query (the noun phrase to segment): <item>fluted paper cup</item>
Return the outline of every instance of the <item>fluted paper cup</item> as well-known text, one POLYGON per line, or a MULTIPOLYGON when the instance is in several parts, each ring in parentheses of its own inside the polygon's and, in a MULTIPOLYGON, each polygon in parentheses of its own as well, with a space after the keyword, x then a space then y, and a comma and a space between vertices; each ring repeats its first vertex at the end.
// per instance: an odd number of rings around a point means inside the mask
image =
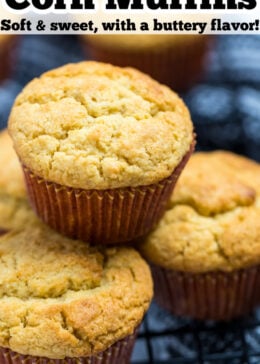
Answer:
POLYGON ((199 274, 185 273, 168 270, 152 264, 152 270, 154 281, 155 299, 159 305, 178 316, 185 316, 197 319, 206 320, 228 320, 248 314, 260 303, 260 270, 259 266, 231 272, 214 272, 199 274))
POLYGON ((101 244, 111 244, 130 241, 147 234, 159 220, 163 214, 164 210, 179 176, 181 172, 188 160, 194 148, 194 142, 189 151, 171 175, 158 183, 146 186, 123 188, 104 190, 87 190, 71 188, 47 181, 36 175, 24 165, 23 167, 28 193, 31 204, 37 215, 47 224, 62 234, 71 238, 75 238, 92 243, 101 244))

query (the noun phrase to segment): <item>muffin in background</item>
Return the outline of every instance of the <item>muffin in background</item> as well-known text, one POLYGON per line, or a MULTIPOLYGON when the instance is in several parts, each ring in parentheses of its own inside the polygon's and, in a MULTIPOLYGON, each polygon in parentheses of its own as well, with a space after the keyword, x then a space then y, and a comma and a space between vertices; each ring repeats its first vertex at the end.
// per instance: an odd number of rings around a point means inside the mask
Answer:
POLYGON ((31 222, 37 219, 28 202, 23 174, 18 158, 14 150, 12 141, 6 129, 0 133, 0 164, 2 167, 0 175, 0 234, 10 230, 23 228, 29 222, 31 222))
POLYGON ((120 364, 129 362, 137 330, 152 298, 152 281, 149 268, 138 252, 131 248, 111 248, 91 247, 85 243, 63 237, 42 224, 38 224, 24 229, 19 232, 10 232, 0 237, 1 262, 0 314, 1 325, 0 336, 0 364, 36 363, 41 364, 53 363, 112 364, 120 364))
MULTIPOLYGON (((10 34, 5 33, 5 29, 0 32, 0 83, 10 76, 14 68, 15 64, 18 45, 20 37, 20 35, 8 33, 10 34)), ((11 20, 12 23, 20 21, 20 15, 7 11, 2 2, 0 4, 0 16, 1 20, 6 19, 11 20)))
POLYGON ((82 35, 81 37, 86 56, 98 61, 105 62, 120 66, 129 66, 134 67, 148 74, 159 82, 167 85, 178 92, 187 90, 202 78, 205 69, 205 65, 211 40, 211 36, 205 35, 155 34, 131 34, 127 35, 117 34, 106 35, 82 35))
POLYGON ((14 35, 4 34, 0 34, 0 82, 9 77, 14 67, 14 55, 17 47, 18 37, 14 35))
POLYGON ((188 110, 181 99, 171 90, 136 70, 129 68, 121 68, 97 62, 83 62, 76 64, 72 64, 47 72, 27 85, 17 98, 10 115, 9 129, 24 170, 31 204, 38 215, 53 228, 67 236, 84 240, 88 242, 102 244, 129 241, 148 233, 161 217, 179 174, 186 163, 194 147, 193 127, 188 110))
POLYGON ((260 303, 260 217, 260 165, 243 157, 228 152, 218 151, 209 153, 197 153, 192 156, 180 179, 177 184, 166 212, 157 227, 140 246, 141 253, 151 264, 155 287, 155 298, 158 304, 170 311, 175 315, 188 316, 199 319, 228 320, 248 313, 260 303))

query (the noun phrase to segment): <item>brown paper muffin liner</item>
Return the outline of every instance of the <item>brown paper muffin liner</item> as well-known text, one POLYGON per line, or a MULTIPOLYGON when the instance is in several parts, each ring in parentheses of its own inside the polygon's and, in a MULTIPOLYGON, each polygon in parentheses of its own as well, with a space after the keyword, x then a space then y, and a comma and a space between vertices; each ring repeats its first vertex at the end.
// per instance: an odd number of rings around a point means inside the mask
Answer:
POLYGON ((197 274, 177 272, 168 270, 155 265, 151 265, 154 282, 155 299, 158 304, 175 315, 180 316, 185 316, 197 319, 222 320, 226 321, 236 317, 246 315, 260 303, 260 266, 249 268, 228 273, 222 272, 214 272, 202 274, 197 274))
POLYGON ((0 363, 3 364, 129 364, 136 337, 137 333, 137 329, 133 334, 119 341, 103 352, 102 352, 96 356, 86 357, 73 358, 57 359, 51 359, 42 357, 38 357, 27 355, 23 355, 6 348, 0 348, 0 363))
POLYGON ((0 47, 0 61, 1 59, 0 66, 0 82, 9 77, 14 67, 14 64, 17 45, 18 41, 18 37, 16 36, 12 36, 11 38, 6 41, 1 42, 0 47))
POLYGON ((82 41, 85 54, 95 60, 113 64, 123 67, 128 66, 134 67, 148 74, 158 81, 169 86, 177 91, 184 91, 188 89, 202 78, 205 67, 205 62, 212 40, 211 36, 200 36, 199 41, 183 43, 179 42, 168 47, 160 47, 153 49, 148 49, 144 51, 137 50, 119 49, 103 47, 96 43, 88 43, 83 39, 82 41))
POLYGON ((105 244, 123 242, 129 241, 144 235, 149 232, 162 216, 169 198, 176 182, 183 168, 187 162, 194 148, 194 142, 190 150, 184 157, 171 176, 163 180, 158 183, 146 186, 113 189, 107 190, 87 190, 71 188, 54 183, 46 181, 36 175, 25 166, 23 166, 28 193, 33 209, 42 220, 54 229, 67 236, 92 243, 105 244))

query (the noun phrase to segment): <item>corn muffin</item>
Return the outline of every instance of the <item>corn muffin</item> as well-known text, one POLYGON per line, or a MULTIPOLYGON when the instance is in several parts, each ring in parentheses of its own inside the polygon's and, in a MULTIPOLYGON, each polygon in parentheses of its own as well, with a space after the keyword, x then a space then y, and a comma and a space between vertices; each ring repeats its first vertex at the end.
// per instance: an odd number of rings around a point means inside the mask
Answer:
POLYGON ((207 153, 197 153, 192 156, 177 185, 166 212, 156 229, 152 232, 142 244, 140 248, 143 255, 152 265, 155 284, 155 296, 158 303, 177 315, 189 316, 201 319, 225 320, 248 313, 259 303, 260 293, 260 276, 259 272, 260 254, 260 167, 257 163, 238 155, 222 151, 207 153))
POLYGON ((211 37, 207 35, 198 35, 164 34, 130 34, 83 35, 81 36, 82 42, 86 55, 98 61, 106 62, 121 66, 128 66, 135 67, 140 70, 147 73, 160 82, 166 84, 175 90, 180 91, 185 91, 202 78, 209 47, 211 41, 211 37))
POLYGON ((0 317, 0 360, 2 364, 35 363, 42 364, 50 363, 121 364, 129 361, 137 329, 150 303, 152 296, 152 281, 149 268, 138 252, 131 248, 109 248, 93 247, 83 242, 63 237, 42 224, 38 224, 18 232, 10 232, 0 237, 1 264, 0 317))
POLYGON ((72 64, 47 72, 27 85, 15 101, 9 120, 9 130, 13 139, 15 148, 23 165, 30 198, 33 208, 42 219, 53 228, 68 236, 95 243, 114 243, 131 240, 148 233, 162 215, 175 183, 194 146, 193 127, 188 110, 181 99, 169 89, 136 70, 129 68, 121 68, 106 64, 94 62, 83 62, 76 64, 72 64))
POLYGON ((29 205, 25 189, 25 186, 22 169, 20 165, 16 154, 13 148, 12 141, 8 134, 7 130, 0 132, 0 165, 3 166, 0 175, 0 234, 6 231, 23 228, 28 222, 31 222, 36 219, 35 215, 29 205))

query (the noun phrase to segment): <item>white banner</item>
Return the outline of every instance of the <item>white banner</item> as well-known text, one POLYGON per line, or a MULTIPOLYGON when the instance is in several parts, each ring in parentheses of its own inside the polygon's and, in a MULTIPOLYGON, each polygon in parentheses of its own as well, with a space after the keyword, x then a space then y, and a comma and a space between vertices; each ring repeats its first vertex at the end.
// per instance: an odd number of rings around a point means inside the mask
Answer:
POLYGON ((0 33, 39 34, 132 34, 143 34, 147 33, 160 34, 164 33, 187 34, 235 34, 260 33, 260 0, 198 0, 173 0, 169 1, 165 0, 131 0, 127 1, 113 0, 100 1, 84 0, 1 0, 0 15, 0 33), (13 8, 19 6, 19 10, 13 8))

